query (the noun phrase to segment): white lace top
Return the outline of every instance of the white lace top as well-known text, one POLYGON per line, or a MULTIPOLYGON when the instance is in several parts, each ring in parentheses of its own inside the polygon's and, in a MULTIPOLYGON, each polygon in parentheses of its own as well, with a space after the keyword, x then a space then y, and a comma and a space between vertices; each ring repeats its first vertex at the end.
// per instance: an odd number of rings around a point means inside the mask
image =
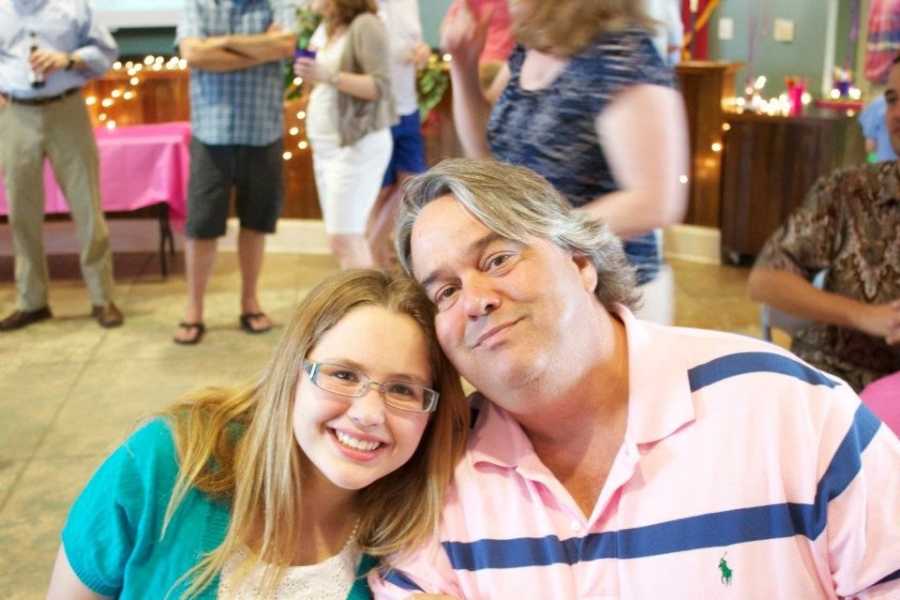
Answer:
MULTIPOLYGON (((345 600, 354 582, 355 574, 361 555, 355 543, 347 543, 339 553, 318 564, 289 567, 285 572, 285 576, 278 585, 274 595, 275 599, 345 600)), ((221 600, 255 600, 261 596, 262 566, 258 565, 246 578, 241 581, 239 587, 234 587, 230 582, 240 564, 247 556, 249 550, 244 549, 228 560, 222 571, 217 598, 221 600)))
MULTIPOLYGON (((337 140, 339 135, 338 95, 341 93, 333 86, 324 82, 319 82, 313 88, 307 106, 307 137, 313 139, 337 140)), ((324 66, 329 72, 334 73, 339 71, 342 54, 347 41, 347 34, 342 34, 336 39, 327 44, 328 39, 325 33, 324 25, 320 25, 311 39, 310 45, 318 48, 315 61, 324 66)))

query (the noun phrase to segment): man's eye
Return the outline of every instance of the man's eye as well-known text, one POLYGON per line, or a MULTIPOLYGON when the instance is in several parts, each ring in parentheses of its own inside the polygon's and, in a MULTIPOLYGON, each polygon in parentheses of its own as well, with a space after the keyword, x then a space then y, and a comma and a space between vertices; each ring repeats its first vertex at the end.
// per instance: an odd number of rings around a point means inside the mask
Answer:
POLYGON ((486 264, 487 269, 494 269, 499 267, 505 264, 511 258, 511 254, 499 254, 489 258, 486 264))

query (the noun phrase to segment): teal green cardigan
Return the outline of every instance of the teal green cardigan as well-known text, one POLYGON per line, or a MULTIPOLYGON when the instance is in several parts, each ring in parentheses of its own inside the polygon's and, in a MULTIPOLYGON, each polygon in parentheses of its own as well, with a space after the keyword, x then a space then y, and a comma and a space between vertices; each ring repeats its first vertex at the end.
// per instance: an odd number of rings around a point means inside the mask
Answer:
MULTIPOLYGON (((207 553, 218 547, 224 539, 230 520, 229 507, 194 489, 190 489, 174 514, 164 537, 160 538, 164 515, 178 474, 177 454, 169 425, 162 419, 155 419, 138 430, 101 465, 72 507, 62 534, 62 540, 70 565, 81 581, 96 593, 125 600, 158 597, 181 598, 190 582, 175 582, 207 553)), ((364 576, 375 564, 375 559, 364 554, 357 571, 358 577, 347 600, 360 600, 372 598, 364 576)), ((215 600, 220 582, 217 576, 197 597, 202 600, 215 600)))

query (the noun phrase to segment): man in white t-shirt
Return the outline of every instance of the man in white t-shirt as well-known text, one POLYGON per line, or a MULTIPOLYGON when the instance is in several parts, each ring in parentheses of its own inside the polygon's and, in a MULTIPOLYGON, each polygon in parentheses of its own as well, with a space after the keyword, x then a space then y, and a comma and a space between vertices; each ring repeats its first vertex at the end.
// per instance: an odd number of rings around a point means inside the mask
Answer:
POLYGON ((390 44, 391 74, 392 90, 400 120, 391 130, 393 141, 393 153, 384 177, 380 194, 370 214, 367 230, 367 235, 374 260, 380 267, 388 267, 393 263, 394 257, 391 235, 399 198, 399 188, 408 177, 425 171, 424 144, 421 133, 417 99, 416 70, 425 65, 430 55, 430 48, 423 42, 418 0, 378 0, 379 15, 385 22, 390 44))

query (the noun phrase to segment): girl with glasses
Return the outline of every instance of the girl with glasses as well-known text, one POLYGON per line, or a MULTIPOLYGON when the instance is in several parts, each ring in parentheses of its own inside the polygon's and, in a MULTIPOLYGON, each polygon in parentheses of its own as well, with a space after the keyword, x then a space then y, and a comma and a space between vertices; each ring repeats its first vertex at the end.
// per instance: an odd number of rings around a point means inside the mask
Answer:
POLYGON ((302 302, 259 380, 241 389, 210 388, 190 395, 139 429, 102 464, 71 509, 52 576, 48 598, 258 598, 369 598, 364 576, 381 557, 418 544, 436 527, 446 485, 465 444, 469 416, 457 373, 441 353, 433 329, 433 307, 413 281, 375 271, 344 271, 320 284, 302 302))

